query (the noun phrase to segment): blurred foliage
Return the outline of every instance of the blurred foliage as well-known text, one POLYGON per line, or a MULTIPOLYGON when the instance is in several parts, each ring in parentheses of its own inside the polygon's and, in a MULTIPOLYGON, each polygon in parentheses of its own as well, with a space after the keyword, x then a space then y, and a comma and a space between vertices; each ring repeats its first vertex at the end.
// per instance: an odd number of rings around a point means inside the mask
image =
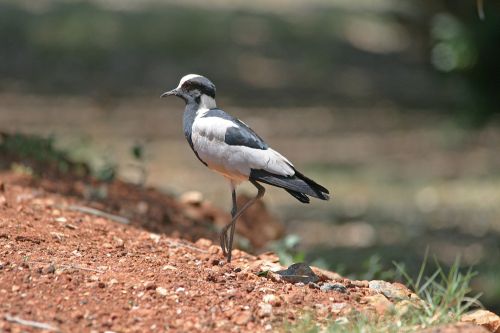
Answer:
POLYGON ((175 60, 182 62, 187 55, 189 61, 193 60, 192 53, 201 58, 213 56, 214 48, 222 42, 217 40, 221 34, 213 33, 211 18, 202 14, 173 8, 169 10, 151 9, 139 12, 124 12, 104 9, 86 2, 58 2, 39 12, 30 11, 12 4, 2 4, 0 10, 0 37, 3 43, 1 74, 14 80, 20 80, 43 92, 68 93, 110 93, 118 94, 126 87, 128 92, 144 84, 154 71, 159 70, 161 63, 175 60), (201 24, 193 25, 190 23, 197 18, 201 24))
POLYGON ((40 176, 44 176, 70 173, 82 177, 89 174, 89 167, 84 163, 72 162, 67 153, 59 150, 54 147, 54 137, 45 138, 32 135, 26 135, 18 133, 14 134, 0 133, 0 169, 11 168, 15 170, 30 170, 28 173, 40 176))
POLYGON ((12 135, 5 133, 1 133, 0 152, 3 154, 16 154, 22 159, 32 158, 41 162, 50 161, 56 161, 61 162, 61 169, 65 169, 69 168, 64 163, 67 159, 66 154, 54 148, 54 137, 43 138, 36 136, 25 135, 17 133, 12 135))
POLYGON ((498 76, 492 73, 500 73, 500 64, 498 60, 500 56, 500 11, 500 2, 488 2, 484 9, 478 2, 478 9, 480 13, 484 10, 486 16, 482 20, 478 18, 478 14, 470 9, 466 2, 443 1, 443 4, 432 17, 430 28, 432 42, 431 63, 439 70, 448 74, 451 78, 464 77, 468 84, 468 90, 472 96, 468 106, 458 114, 460 123, 468 127, 477 127, 485 124, 495 114, 500 113, 500 100, 498 96, 498 76))
POLYGON ((298 250, 298 246, 300 242, 300 237, 294 234, 290 234, 285 236, 284 238, 273 243, 271 247, 274 252, 278 255, 280 259, 280 263, 284 266, 289 266, 295 263, 303 262, 305 258, 305 252, 298 250))
POLYGON ((150 4, 127 10, 84 2, 47 1, 42 4, 21 5, 13 1, 0 1, 0 89, 60 94, 81 94, 104 98, 113 95, 145 94, 155 95, 175 84, 181 75, 191 72, 203 73, 224 88, 224 97, 245 100, 245 104, 291 105, 330 104, 332 100, 369 105, 380 99, 415 105, 431 105, 446 112, 450 102, 445 89, 438 89, 457 79, 469 82, 473 97, 456 90, 454 109, 464 114, 463 120, 479 124, 498 111, 497 94, 491 73, 498 69, 500 18, 497 4, 487 4, 485 21, 478 20, 473 3, 467 2, 467 6, 444 1, 399 7, 384 12, 370 13, 323 5, 312 6, 305 12, 288 11, 284 14, 239 9, 150 4), (427 62, 446 73, 446 77, 435 76, 433 86, 428 87, 416 78, 427 62))
POLYGON ((433 20, 431 33, 435 43, 432 49, 432 53, 431 60, 433 65, 439 70, 446 72, 457 71, 469 69, 476 64, 477 58, 476 49, 472 39, 463 23, 451 15, 446 13, 442 13, 435 16, 433 20))
POLYGON ((94 172, 94 176, 97 178, 95 179, 106 182, 110 182, 114 180, 116 178, 118 166, 116 164, 112 163, 106 163, 103 167, 99 169, 94 172))
POLYGON ((100 181, 112 181, 116 176, 118 166, 114 162, 107 161, 98 166, 91 166, 89 163, 76 160, 66 151, 56 148, 54 136, 45 137, 34 135, 0 133, 0 169, 12 169, 17 172, 29 174, 38 177, 59 177, 63 176, 78 177, 78 178, 91 176, 100 181))
POLYGON ((146 185, 147 179, 149 174, 146 165, 146 158, 145 154, 146 146, 146 142, 142 142, 136 141, 130 149, 130 153, 135 163, 128 165, 132 167, 138 171, 139 175, 137 182, 137 185, 142 186, 146 185))
POLYGON ((144 145, 141 143, 138 142, 134 144, 131 149, 131 153, 134 159, 135 159, 138 161, 143 161, 144 159, 144 145))
POLYGON ((386 267, 383 262, 379 254, 374 254, 368 258, 362 265, 365 272, 360 275, 360 279, 365 280, 384 280, 388 281, 401 280, 401 276, 400 271, 395 269, 386 267))

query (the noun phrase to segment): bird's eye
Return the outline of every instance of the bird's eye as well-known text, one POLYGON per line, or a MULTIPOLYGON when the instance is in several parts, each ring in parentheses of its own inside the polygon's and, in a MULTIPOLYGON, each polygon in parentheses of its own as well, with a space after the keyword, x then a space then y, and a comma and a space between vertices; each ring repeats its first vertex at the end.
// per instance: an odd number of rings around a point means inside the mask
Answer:
POLYGON ((193 82, 186 82, 183 86, 184 89, 188 91, 190 91, 199 87, 199 85, 193 82))

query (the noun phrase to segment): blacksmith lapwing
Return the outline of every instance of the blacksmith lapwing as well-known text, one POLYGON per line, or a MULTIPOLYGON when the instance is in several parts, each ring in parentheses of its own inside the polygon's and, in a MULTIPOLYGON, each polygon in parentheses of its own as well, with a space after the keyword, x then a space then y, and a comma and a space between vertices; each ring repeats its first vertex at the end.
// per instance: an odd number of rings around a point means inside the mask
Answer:
POLYGON ((298 171, 289 160, 273 149, 247 125, 238 119, 217 108, 215 98, 216 89, 214 84, 205 77, 194 74, 190 74, 183 77, 175 89, 163 93, 160 97, 177 96, 183 99, 186 104, 183 119, 184 134, 196 157, 206 166, 224 176, 230 183, 232 194, 232 221, 221 231, 220 240, 223 253, 230 262, 236 220, 247 208, 264 195, 265 189, 259 182, 282 188, 302 203, 310 203, 309 196, 325 200, 329 200, 329 191, 298 171), (250 181, 258 190, 256 197, 250 200, 238 211, 236 200, 236 186, 243 181, 250 181))

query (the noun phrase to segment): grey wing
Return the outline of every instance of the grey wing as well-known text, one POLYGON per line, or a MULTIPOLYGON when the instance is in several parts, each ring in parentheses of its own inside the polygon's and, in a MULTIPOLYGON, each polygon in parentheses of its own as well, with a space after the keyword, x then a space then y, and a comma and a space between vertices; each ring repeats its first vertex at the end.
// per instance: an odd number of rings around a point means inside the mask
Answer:
POLYGON ((224 139, 225 143, 232 146, 243 146, 256 149, 260 149, 265 150, 269 148, 269 147, 262 138, 243 122, 219 109, 210 109, 203 117, 207 118, 210 117, 215 117, 224 119, 232 122, 237 126, 227 128, 224 139))

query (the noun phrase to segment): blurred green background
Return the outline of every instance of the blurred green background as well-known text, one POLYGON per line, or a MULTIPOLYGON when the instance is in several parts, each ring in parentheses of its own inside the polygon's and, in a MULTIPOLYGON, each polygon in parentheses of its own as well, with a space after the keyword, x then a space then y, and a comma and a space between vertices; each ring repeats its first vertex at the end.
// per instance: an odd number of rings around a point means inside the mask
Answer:
POLYGON ((218 86, 218 106, 241 118, 304 172, 333 190, 333 200, 303 206, 281 191, 270 189, 265 199, 271 210, 286 222, 288 234, 299 236, 300 242, 287 239, 296 252, 306 254, 306 259, 357 278, 392 278, 392 261, 403 262, 410 271, 417 271, 427 247, 444 265, 450 265, 460 255, 464 266, 474 266, 479 273, 472 287, 484 293, 481 300, 487 307, 500 312, 500 48, 500 2, 485 1, 485 18, 481 21, 474 1, 321 0, 307 1, 168 1, 96 0, 92 1, 0 0, 0 131, 49 135, 75 158, 90 161, 95 170, 115 170, 122 179, 146 183, 174 193, 197 189, 220 206, 228 209, 230 200, 226 182, 200 165, 183 139, 181 124, 183 104, 177 100, 159 100, 160 93, 176 86, 180 77, 190 72, 207 76, 218 86))

